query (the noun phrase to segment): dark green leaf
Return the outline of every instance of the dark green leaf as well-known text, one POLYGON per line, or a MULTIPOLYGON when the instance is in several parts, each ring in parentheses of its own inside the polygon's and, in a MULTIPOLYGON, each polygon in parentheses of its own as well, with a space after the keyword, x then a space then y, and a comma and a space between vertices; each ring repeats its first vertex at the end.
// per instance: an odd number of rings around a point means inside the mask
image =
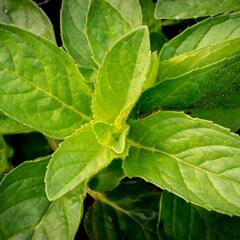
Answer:
POLYGON ((173 0, 158 0, 156 7, 155 15, 157 19, 181 19, 196 18, 206 16, 211 16, 223 13, 238 11, 240 10, 240 1, 238 0, 229 0, 225 1, 213 0, 173 0))
POLYGON ((146 90, 142 96, 138 103, 138 112, 143 113, 150 112, 157 109, 180 110, 193 113, 196 116, 200 116, 214 121, 227 127, 231 127, 234 131, 240 127, 239 123, 240 115, 240 96, 239 92, 240 76, 239 74, 240 70, 240 38, 230 40, 193 51, 171 58, 168 60, 160 62, 159 67, 159 73, 156 85, 146 90), (218 118, 215 117, 217 113, 218 118))
POLYGON ((115 189, 113 191, 106 194, 90 191, 91 194, 96 200, 93 205, 86 214, 84 220, 84 225, 90 239, 107 240, 120 240, 124 239, 139 240, 150 240, 157 239, 156 230, 158 210, 158 206, 160 194, 155 188, 143 182, 131 181, 133 182, 125 182, 121 184, 115 189))
POLYGON ((240 13, 235 13, 233 14, 229 14, 216 17, 211 17, 194 25, 175 37, 166 44, 164 46, 161 51, 160 56, 160 60, 166 60, 172 57, 180 55, 187 52, 226 41, 228 40, 235 39, 240 37, 240 13))
POLYGON ((1 239, 7 240, 8 239, 41 240, 50 240, 54 239, 63 240, 72 240, 77 230, 82 214, 82 204, 84 197, 84 186, 80 186, 58 200, 51 202, 48 201, 45 193, 44 184, 44 177, 49 158, 49 157, 40 160, 23 163, 7 175, 2 181, 0 185, 0 233, 1 239))
POLYGON ((174 240, 186 240, 190 239, 199 240, 239 240, 240 232, 240 217, 231 217, 221 214, 214 212, 210 212, 194 205, 188 203, 182 199, 168 192, 164 192, 161 197, 159 230, 160 236, 163 236, 163 239, 174 240))
POLYGON ((91 179, 89 183, 88 183, 90 188, 95 191, 103 192, 108 191, 112 191, 120 182, 124 177, 124 173, 122 167, 122 160, 120 159, 115 159, 117 160, 113 160, 107 167, 102 170, 95 176, 91 179))

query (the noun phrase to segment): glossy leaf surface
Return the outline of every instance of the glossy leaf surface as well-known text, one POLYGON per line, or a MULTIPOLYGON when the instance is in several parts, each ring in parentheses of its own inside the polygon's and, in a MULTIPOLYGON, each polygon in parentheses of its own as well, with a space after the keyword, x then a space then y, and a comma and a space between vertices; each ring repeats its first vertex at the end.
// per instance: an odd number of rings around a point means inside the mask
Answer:
POLYGON ((16 28, 4 25, 0 25, 0 84, 0 109, 14 119, 53 138, 62 139, 69 135, 84 123, 90 120, 90 91, 88 86, 84 83, 77 67, 67 55, 61 50, 51 43, 32 34, 16 28))
POLYGON ((180 55, 187 52, 226 41, 228 40, 235 39, 240 37, 240 13, 231 14, 223 15, 216 17, 211 17, 194 25, 186 30, 182 33, 178 35, 167 43, 163 47, 160 54, 160 60, 166 60, 172 57, 180 55))
POLYGON ((181 19, 196 18, 200 17, 217 15, 223 13, 238 11, 240 10, 240 1, 238 0, 229 0, 225 1, 213 0, 174 0, 176 1, 168 0, 158 0, 156 8, 155 15, 157 19, 181 19))
POLYGON ((92 129, 92 123, 90 123, 85 125, 64 141, 54 153, 50 162, 48 168, 45 179, 46 185, 46 191, 49 199, 53 200, 58 198, 74 188, 81 183, 87 180, 108 165, 112 161, 113 157, 113 153, 108 149, 101 146, 98 142, 94 133, 92 129))
POLYGON ((8 24, 12 24, 24 29, 41 36, 46 38, 51 41, 55 42, 55 38, 53 29, 52 25, 50 21, 43 11, 39 8, 37 4, 30 0, 0 0, 0 22, 8 24))
POLYGON ((122 167, 122 160, 120 159, 115 159, 117 160, 113 160, 107 167, 100 171, 97 175, 92 178, 88 184, 89 184, 89 186, 92 190, 100 192, 111 191, 117 186, 124 177, 124 173, 122 167))
POLYGON ((238 240, 240 235, 240 217, 231 217, 221 214, 214 212, 210 212, 206 210, 196 206, 188 203, 182 199, 168 192, 164 192, 162 196, 160 208, 160 215, 159 232, 163 239, 180 240, 189 240, 187 239, 204 240, 208 239, 211 240, 238 240))
POLYGON ((108 122, 109 123, 113 123, 117 128, 121 128, 124 122, 135 103, 141 92, 146 76, 150 62, 150 46, 149 42, 148 31, 146 27, 140 27, 125 36, 115 44, 104 60, 103 64, 99 72, 93 99, 93 112, 95 120, 108 122))
POLYGON ((0 185, 0 199, 1 203, 0 210, 0 235, 2 239, 22 239, 26 240, 30 239, 39 240, 46 240, 56 238, 60 240, 69 240, 73 239, 78 227, 82 213, 82 204, 84 196, 82 195, 84 191, 83 186, 81 186, 56 201, 49 202, 46 196, 44 186, 44 176, 49 158, 44 158, 44 159, 23 163, 7 175, 2 181, 0 185))
POLYGON ((163 189, 166 189, 199 206, 231 215, 240 215, 240 198, 239 194, 240 186, 240 138, 227 129, 204 120, 197 119, 193 119, 183 113, 171 112, 158 112, 144 119, 130 122, 130 128, 129 139, 131 147, 129 155, 125 160, 123 167, 127 176, 134 177, 140 177, 154 184, 163 189))
POLYGON ((158 210, 158 205, 160 197, 160 193, 153 187, 143 182, 131 181, 133 182, 125 182, 121 184, 115 189, 113 191, 106 194, 102 194, 97 192, 92 192, 92 195, 97 199, 89 209, 85 216, 84 221, 85 228, 90 239, 107 240, 116 240, 125 239, 140 240, 138 239, 148 240, 157 239, 156 229, 158 210))
POLYGON ((63 3, 61 18, 62 34, 65 47, 72 56, 81 66, 92 69, 98 68, 98 63, 101 63, 106 53, 119 38, 134 28, 141 25, 142 18, 140 6, 137 0, 106 0, 102 1, 98 0, 64 0, 63 3))
POLYGON ((150 112, 156 109, 182 110, 186 112, 191 112, 198 116, 213 120, 235 131, 239 128, 240 105, 239 92, 239 86, 240 78, 239 74, 240 68, 239 62, 240 56, 240 38, 227 41, 193 51, 177 56, 165 61, 160 62, 159 67, 159 73, 156 85, 144 92, 138 104, 138 109, 140 113, 150 112), (233 120, 228 117, 233 116, 233 120), (226 114, 229 114, 227 119, 226 114), (216 114, 219 116, 217 119, 216 114))

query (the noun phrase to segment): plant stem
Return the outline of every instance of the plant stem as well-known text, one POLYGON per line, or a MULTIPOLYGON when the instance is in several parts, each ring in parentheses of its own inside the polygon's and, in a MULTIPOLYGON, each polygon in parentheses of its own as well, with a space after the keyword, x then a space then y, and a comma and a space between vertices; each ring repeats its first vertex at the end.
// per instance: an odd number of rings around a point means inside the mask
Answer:
POLYGON ((46 139, 53 151, 56 151, 57 147, 58 149, 58 144, 54 139, 47 137, 46 138, 46 139))

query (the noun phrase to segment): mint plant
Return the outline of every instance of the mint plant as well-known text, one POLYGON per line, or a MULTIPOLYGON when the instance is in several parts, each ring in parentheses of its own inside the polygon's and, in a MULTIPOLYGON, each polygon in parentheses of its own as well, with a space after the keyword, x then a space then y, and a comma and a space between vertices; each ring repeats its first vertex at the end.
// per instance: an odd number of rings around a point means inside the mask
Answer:
POLYGON ((63 0, 61 12, 61 32, 63 47, 57 47, 52 25, 42 10, 30 0, 2 0, 0 4, 0 172, 0 239, 54 239, 65 240, 86 238, 85 234, 91 239, 109 240, 120 239, 225 239, 240 239, 240 138, 236 132, 240 127, 240 12, 239 0, 224 1, 217 5, 215 0, 203 1, 159 0, 156 4, 151 1, 125 0, 63 0), (29 161, 24 161, 16 168, 11 162, 14 149, 7 140, 9 134, 39 132, 45 136, 54 153, 29 161), (164 27, 179 24, 180 20, 196 18, 198 22, 168 41, 164 34, 164 27))

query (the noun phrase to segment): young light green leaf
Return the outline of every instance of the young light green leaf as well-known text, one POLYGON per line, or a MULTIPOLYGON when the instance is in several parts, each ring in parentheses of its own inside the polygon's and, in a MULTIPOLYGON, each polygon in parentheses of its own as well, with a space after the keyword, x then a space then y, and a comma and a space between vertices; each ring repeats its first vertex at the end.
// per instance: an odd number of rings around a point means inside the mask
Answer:
POLYGON ((44 177, 49 158, 49 157, 40 160, 23 163, 7 175, 5 176, 0 185, 0 199, 1 203, 0 208, 0 233, 1 239, 5 239, 44 240, 49 240, 55 238, 61 240, 72 240, 78 228, 82 213, 84 194, 84 186, 80 186, 61 198, 53 202, 49 202, 46 196, 44 186, 44 177))
POLYGON ((89 186, 92 190, 100 192, 111 191, 117 186, 118 186, 120 182, 124 177, 124 173, 122 167, 122 160, 120 159, 115 159, 117 160, 113 160, 107 167, 100 171, 97 175, 92 178, 88 184, 89 186))
POLYGON ((119 240, 123 239, 140 240, 138 239, 150 240, 157 239, 156 232, 159 198, 160 200, 160 193, 152 186, 140 181, 129 181, 121 184, 111 192, 104 194, 98 192, 88 191, 96 200, 92 206, 89 209, 85 216, 84 221, 85 228, 90 239, 107 240, 119 240))
POLYGON ((106 56, 102 65, 99 71, 93 101, 93 111, 95 120, 113 123, 117 128, 121 128, 128 115, 139 96, 142 90, 150 62, 150 47, 147 27, 140 27, 125 36, 117 42, 106 56))
POLYGON ((124 125, 121 129, 117 129, 111 124, 103 122, 94 122, 93 125, 93 130, 100 145, 104 146, 102 147, 107 147, 111 149, 116 153, 121 155, 124 151, 126 147, 126 137, 129 131, 129 127, 128 125, 124 125))
POLYGON ((39 8, 37 4, 30 0, 0 0, 0 22, 8 24, 12 24, 46 38, 51 41, 55 42, 55 37, 52 24, 48 18, 43 11, 39 8))
POLYGON ((77 130, 74 134, 61 143, 58 148, 53 155, 51 160, 48 166, 45 179, 46 185, 46 192, 49 200, 54 200, 62 196, 66 193, 74 188, 81 183, 87 180, 105 167, 111 162, 114 157, 113 152, 108 149, 101 146, 98 142, 92 128, 92 123, 88 123, 81 128, 77 130))
POLYGON ((227 129, 204 120, 194 119, 182 113, 172 112, 159 112, 144 119, 130 122, 130 127, 129 141, 131 146, 129 155, 125 160, 123 166, 126 175, 130 177, 141 177, 160 187, 178 195, 190 202, 205 208, 231 215, 236 215, 240 216, 240 197, 239 193, 240 189, 240 138, 227 129))
POLYGON ((0 174, 4 173, 9 170, 10 170, 11 166, 8 161, 8 159, 12 157, 13 153, 13 149, 8 145, 7 144, 4 139, 3 136, 0 136, 0 174))
POLYGON ((240 37, 240 13, 235 13, 231 14, 223 15, 216 17, 211 17, 194 25, 183 32, 165 44, 160 53, 160 60, 166 60, 172 57, 177 56, 190 51, 219 43, 225 41, 233 39, 240 37))
POLYGON ((240 9, 240 1, 238 0, 229 0, 225 1, 213 0, 174 0, 176 1, 168 0, 158 0, 155 11, 155 17, 158 19, 185 19, 202 17, 207 16, 211 16, 223 13, 239 11, 240 9))
POLYGON ((23 125, 12 119, 8 117, 4 114, 0 112, 0 134, 4 135, 6 134, 10 134, 27 133, 33 131, 33 130, 23 125))
POLYGON ((190 204, 175 195, 172 194, 165 191, 161 196, 159 231, 160 235, 164 239, 180 240, 184 240, 188 239, 191 235, 191 239, 198 240, 204 240, 208 239, 213 240, 238 240, 240 235, 240 217, 231 217, 214 212, 210 212, 203 209, 190 204))
POLYGON ((16 120, 53 138, 62 139, 71 134, 84 123, 89 121, 91 112, 90 107, 90 91, 88 86, 84 83, 77 67, 69 57, 60 49, 49 42, 23 30, 10 26, 0 24, 0 109, 9 116, 16 120))
POLYGON ((153 86, 156 80, 157 75, 158 71, 159 63, 158 56, 157 52, 153 52, 151 55, 151 59, 149 69, 147 74, 146 81, 144 83, 144 89, 145 89, 149 88, 153 86))
POLYGON ((96 69, 98 66, 97 62, 101 63, 106 53, 119 38, 134 28, 141 25, 142 19, 140 6, 137 0, 80 0, 64 0, 63 3, 61 15, 61 22, 62 34, 64 45, 67 50, 80 66, 91 69, 96 69))
POLYGON ((137 109, 141 113, 150 112, 158 108, 162 109, 181 110, 188 112, 195 112, 195 116, 203 116, 211 120, 215 120, 227 127, 231 127, 233 130, 237 130, 240 126, 238 125, 240 113, 240 96, 239 92, 240 74, 239 76, 240 67, 239 63, 240 57, 240 38, 229 40, 215 45, 206 47, 177 56, 165 61, 160 62, 159 67, 159 74, 156 80, 157 84, 151 88, 146 90, 139 101, 137 109), (219 118, 213 117, 217 111, 219 118), (230 119, 229 116, 233 116, 235 120, 230 119), (230 115, 226 118, 228 111, 230 115))

